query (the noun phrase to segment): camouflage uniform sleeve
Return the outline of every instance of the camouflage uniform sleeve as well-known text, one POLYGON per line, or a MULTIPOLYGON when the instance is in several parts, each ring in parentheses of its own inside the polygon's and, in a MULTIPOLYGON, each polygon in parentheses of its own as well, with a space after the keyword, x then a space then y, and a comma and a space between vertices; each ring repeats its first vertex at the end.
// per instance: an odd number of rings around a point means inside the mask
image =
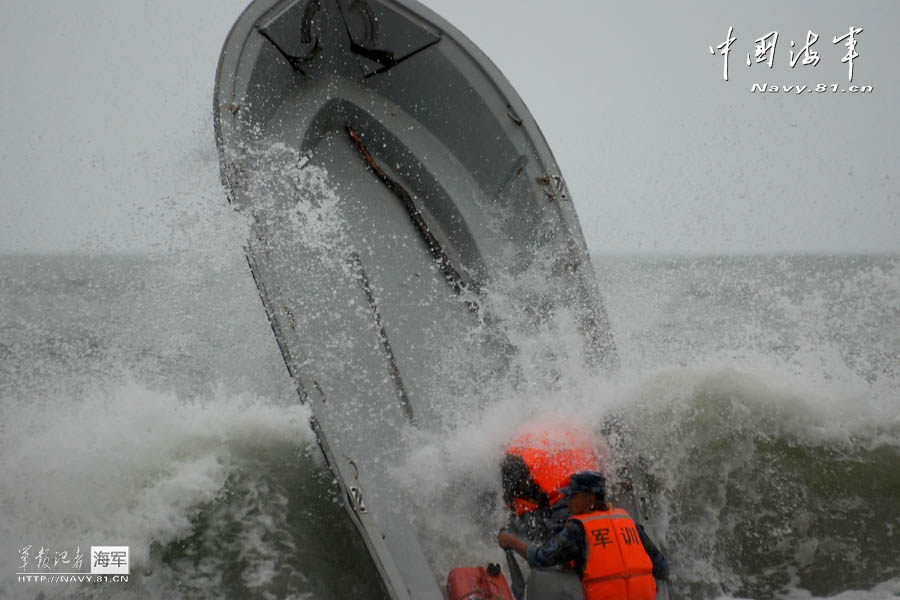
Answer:
POLYGON ((527 550, 527 562, 533 568, 544 568, 559 565, 566 565, 574 561, 577 566, 581 565, 582 570, 585 557, 584 528, 576 521, 569 521, 562 530, 557 533, 541 546, 530 544, 527 550))

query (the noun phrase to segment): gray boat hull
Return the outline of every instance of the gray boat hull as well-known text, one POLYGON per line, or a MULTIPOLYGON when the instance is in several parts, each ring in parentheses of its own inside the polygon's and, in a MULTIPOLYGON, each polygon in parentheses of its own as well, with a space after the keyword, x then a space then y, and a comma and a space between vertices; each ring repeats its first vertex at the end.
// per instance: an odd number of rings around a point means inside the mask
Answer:
POLYGON ((310 406, 319 443, 338 482, 350 516, 359 531, 392 598, 442 598, 440 575, 433 572, 402 497, 407 492, 392 479, 389 468, 404 455, 410 429, 439 431, 448 390, 473 402, 489 401, 479 390, 498 378, 515 379, 516 346, 508 332, 566 314, 579 337, 577 355, 589 369, 610 369, 617 364, 615 349, 579 224, 560 171, 532 116, 504 77, 473 44, 432 11, 410 0, 256 0, 235 23, 221 54, 215 90, 215 123, 223 179, 231 204, 251 218, 247 257, 276 338, 301 399, 310 406), (491 292, 502 288, 512 295, 523 321, 511 325, 491 292), (508 283, 535 274, 541 285, 516 295, 508 283))

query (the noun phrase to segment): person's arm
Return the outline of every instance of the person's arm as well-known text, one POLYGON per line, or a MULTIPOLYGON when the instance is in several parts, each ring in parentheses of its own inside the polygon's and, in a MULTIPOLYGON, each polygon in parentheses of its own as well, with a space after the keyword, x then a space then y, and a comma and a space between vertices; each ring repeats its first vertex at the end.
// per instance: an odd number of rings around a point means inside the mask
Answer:
POLYGON ((584 535, 582 526, 576 522, 568 522, 565 527, 541 546, 530 544, 507 533, 498 534, 498 543, 503 548, 511 548, 527 559, 530 567, 549 567, 562 564, 567 564, 571 561, 576 561, 583 555, 584 535))
MULTIPOLYGON (((564 527, 541 546, 529 545, 527 551, 527 559, 530 567, 549 567, 559 565, 567 565, 572 562, 583 563, 583 559, 586 555, 584 549, 585 538, 584 529, 581 523, 577 521, 567 521, 564 527)), ((577 568, 583 568, 583 564, 577 568)))
POLYGON ((498 543, 501 548, 506 549, 510 548, 514 550, 523 557, 527 559, 527 552, 528 546, 527 542, 519 539, 512 534, 505 532, 498 533, 498 543))
POLYGON ((641 524, 636 523, 638 534, 644 548, 650 558, 653 565, 653 576, 657 579, 667 579, 669 575, 669 561, 649 537, 641 524))

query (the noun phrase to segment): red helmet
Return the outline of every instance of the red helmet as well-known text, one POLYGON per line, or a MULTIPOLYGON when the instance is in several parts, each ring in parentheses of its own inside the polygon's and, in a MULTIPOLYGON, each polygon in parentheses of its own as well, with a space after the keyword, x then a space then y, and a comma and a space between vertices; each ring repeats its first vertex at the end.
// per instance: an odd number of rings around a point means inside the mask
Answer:
POLYGON ((584 471, 597 471, 601 468, 592 436, 579 426, 568 423, 540 421, 528 425, 521 430, 507 449, 507 455, 503 465, 504 493, 507 505, 521 515, 534 510, 545 501, 551 506, 562 497, 560 490, 568 484, 572 474, 584 471))

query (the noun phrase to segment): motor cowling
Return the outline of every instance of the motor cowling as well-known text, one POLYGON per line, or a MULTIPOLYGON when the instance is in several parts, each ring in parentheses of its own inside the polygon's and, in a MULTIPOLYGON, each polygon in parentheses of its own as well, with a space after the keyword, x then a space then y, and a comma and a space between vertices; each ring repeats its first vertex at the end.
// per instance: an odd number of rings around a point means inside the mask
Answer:
POLYGON ((500 569, 499 565, 492 564, 487 567, 457 567, 450 571, 447 582, 448 600, 514 600, 506 579, 500 569))

